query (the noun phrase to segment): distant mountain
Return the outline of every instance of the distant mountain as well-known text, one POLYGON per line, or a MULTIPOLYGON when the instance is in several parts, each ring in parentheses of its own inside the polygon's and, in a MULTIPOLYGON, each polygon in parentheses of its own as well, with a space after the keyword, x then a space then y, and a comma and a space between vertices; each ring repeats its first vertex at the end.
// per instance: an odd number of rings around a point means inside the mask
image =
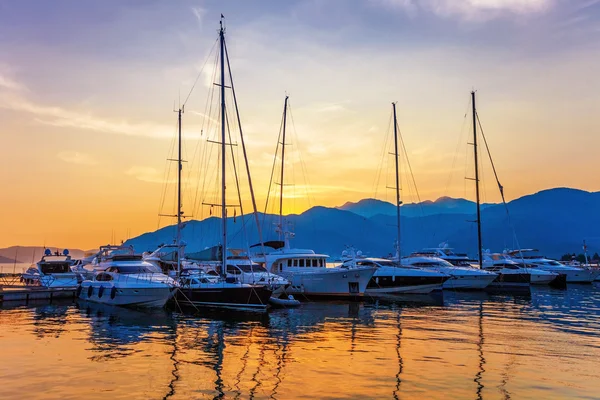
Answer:
POLYGON ((18 262, 17 263, 19 262, 15 260, 7 257, 1 256, 0 257, 0 264, 5 264, 18 262))
MULTIPOLYGON (((10 261, 0 261, 1 264, 5 262, 10 263, 16 261, 19 263, 30 263, 39 261, 44 253, 44 247, 40 246, 12 246, 5 248, 0 248, 0 257, 4 257, 10 259, 10 261)), ((77 249, 72 249, 68 248, 69 252, 72 258, 83 258, 84 251, 77 249)), ((52 246, 50 247, 46 247, 54 251, 59 251, 61 254, 65 247, 58 247, 52 246)))
MULTIPOLYGON (((482 213, 483 246, 494 251, 501 251, 506 248, 527 247, 538 248, 549 257, 560 257, 563 253, 581 251, 582 241, 586 239, 590 253, 600 250, 600 192, 588 192, 574 189, 558 188, 543 191, 514 200, 507 205, 510 215, 510 223, 504 204, 487 204, 482 213)), ((366 254, 381 256, 392 252, 395 236, 395 210, 392 204, 371 199, 367 199, 356 203, 348 203, 339 208, 314 207, 299 215, 290 215, 285 218, 296 235, 291 245, 298 248, 308 248, 337 258, 347 245, 352 245, 366 254)), ((407 215, 411 205, 403 206, 401 225, 403 254, 445 242, 459 251, 475 255, 477 251, 476 225, 472 222, 475 218, 475 208, 469 200, 442 198, 434 202, 421 202, 422 209, 441 211, 431 214, 407 215)), ((220 243, 220 219, 214 217, 205 220, 185 222, 181 237, 188 243, 188 251, 195 251, 220 243)), ((241 217, 228 219, 228 240, 230 246, 243 248, 246 242, 253 243, 259 242, 253 217, 246 216, 242 222, 241 217)), ((160 244, 173 242, 175 235, 175 226, 168 226, 157 231, 147 233, 129 240, 125 244, 133 244, 137 251, 152 251, 160 244)), ((260 214, 266 240, 278 239, 273 229, 277 216, 260 214)))
MULTIPOLYGON (((401 215, 408 217, 419 217, 440 214, 469 214, 475 212, 475 202, 460 198, 442 197, 434 201, 425 201, 418 203, 401 204, 401 215)), ((393 203, 388 202, 375 199, 364 199, 354 203, 350 201, 337 208, 342 210, 349 211, 368 218, 378 215, 396 215, 396 209, 393 203)), ((484 209, 495 204, 484 204, 480 207, 484 209)))

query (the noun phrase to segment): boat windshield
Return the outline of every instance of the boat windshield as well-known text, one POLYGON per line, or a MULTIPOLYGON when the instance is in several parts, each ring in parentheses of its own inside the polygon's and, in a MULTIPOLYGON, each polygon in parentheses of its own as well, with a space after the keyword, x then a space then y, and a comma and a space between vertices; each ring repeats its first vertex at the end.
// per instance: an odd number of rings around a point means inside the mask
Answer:
POLYGON ((154 272, 152 271, 148 268, 146 266, 142 266, 138 265, 139 266, 117 266, 111 267, 106 270, 108 272, 112 272, 122 274, 134 274, 146 273, 150 273, 154 272))
POLYGON ((264 272, 264 273, 268 272, 265 268, 257 264, 253 264, 251 265, 237 265, 238 268, 244 272, 252 273, 253 272, 264 272))
POLYGON ((40 263, 40 268, 42 273, 45 274, 63 273, 67 273, 71 272, 70 267, 70 263, 65 262, 63 263, 58 263, 52 262, 54 263, 40 263))

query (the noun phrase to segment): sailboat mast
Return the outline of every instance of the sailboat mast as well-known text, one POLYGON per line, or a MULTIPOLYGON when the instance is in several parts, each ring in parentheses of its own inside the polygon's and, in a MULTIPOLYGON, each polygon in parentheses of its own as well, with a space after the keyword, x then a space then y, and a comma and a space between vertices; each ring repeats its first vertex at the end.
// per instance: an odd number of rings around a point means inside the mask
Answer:
POLYGON ((222 188, 222 205, 221 203, 222 213, 221 217, 222 221, 222 265, 221 272, 224 278, 226 276, 227 260, 227 229, 226 194, 226 164, 225 160, 226 154, 226 119, 225 94, 225 90, 224 47, 224 29, 221 19, 220 24, 220 30, 219 34, 220 40, 220 46, 221 80, 220 84, 221 90, 221 150, 222 188))
POLYGON ((181 218, 182 214, 181 191, 182 156, 182 113, 183 111, 181 107, 178 111, 178 157, 177 161, 178 165, 178 174, 177 183, 178 187, 177 196, 177 231, 176 235, 177 257, 177 275, 180 276, 181 266, 181 218))
POLYGON ((472 102, 473 133, 474 162, 475 164, 475 174, 476 196, 477 227, 478 237, 478 260, 480 268, 482 267, 482 244, 481 223, 480 200, 479 177, 478 151, 477 148, 477 119, 475 97, 475 92, 473 91, 471 92, 472 102))
POLYGON ((399 175, 399 164, 398 143, 397 120, 396 107, 396 103, 392 103, 393 107, 394 138, 394 144, 395 152, 394 150, 395 162, 396 196, 397 222, 397 253, 398 261, 401 262, 401 252, 400 239, 401 235, 400 214, 400 204, 401 206, 400 198, 399 175))
POLYGON ((282 143, 281 141, 282 148, 281 167, 280 188, 279 221, 280 235, 283 229, 283 200, 284 178, 285 154, 286 132, 287 106, 288 100, 288 96, 287 95, 284 102, 283 120, 282 143))

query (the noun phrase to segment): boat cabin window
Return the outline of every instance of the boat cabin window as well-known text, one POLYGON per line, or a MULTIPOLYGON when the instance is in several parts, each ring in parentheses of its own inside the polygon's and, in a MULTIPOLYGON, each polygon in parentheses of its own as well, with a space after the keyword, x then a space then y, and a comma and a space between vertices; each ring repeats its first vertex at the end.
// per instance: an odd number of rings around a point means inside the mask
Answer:
POLYGON ((300 259, 299 261, 299 265, 300 267, 304 267, 304 263, 305 261, 304 259, 300 259))
POLYGON ((317 259, 313 259, 312 262, 312 266, 314 267, 318 267, 318 261, 317 259))
POLYGON ((293 261, 293 266, 296 267, 298 266, 298 261, 299 260, 295 259, 293 261))
POLYGON ((358 266, 373 266, 373 263, 369 261, 359 261, 355 264, 358 266))
POLYGON ((107 268, 106 272, 112 272, 122 274, 133 274, 148 273, 152 273, 149 269, 142 265, 137 265, 139 266, 115 266, 107 268))
POLYGON ((71 272, 70 269, 70 264, 68 263, 41 263, 40 266, 41 272, 45 274, 62 273, 66 273, 71 272))
POLYGON ((243 271, 244 272, 250 273, 254 272, 258 273, 259 272, 263 273, 268 272, 264 267, 258 264, 253 264, 251 265, 238 265, 237 267, 243 271))
POLYGON ((292 260, 290 259, 287 260, 287 265, 290 266, 292 266, 292 260))
POLYGON ((238 275, 242 273, 241 272, 236 266, 231 265, 227 265, 227 273, 230 274, 238 275))
POLYGON ((111 275, 106 273, 99 273, 96 277, 96 281, 110 281, 113 279, 111 275))

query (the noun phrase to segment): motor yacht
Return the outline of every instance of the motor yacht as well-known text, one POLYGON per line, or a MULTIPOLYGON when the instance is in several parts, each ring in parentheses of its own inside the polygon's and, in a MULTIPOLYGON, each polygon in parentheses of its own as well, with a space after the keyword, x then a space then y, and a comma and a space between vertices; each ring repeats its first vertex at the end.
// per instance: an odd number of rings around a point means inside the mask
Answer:
POLYGON ((54 253, 49 249, 46 249, 40 261, 28 268, 22 275, 21 279, 24 284, 30 286, 40 286, 50 288, 72 288, 78 286, 78 275, 71 271, 71 267, 74 262, 66 248, 61 255, 58 251, 54 253))
MULTIPOLYGON (((295 235, 285 228, 282 232, 284 240, 264 242, 264 247, 271 250, 263 252, 259 251, 251 256, 252 260, 257 263, 264 264, 265 269, 286 279, 292 284, 285 289, 286 294, 300 294, 308 298, 359 298, 364 296, 368 283, 376 270, 375 266, 359 266, 352 268, 343 265, 337 267, 327 268, 328 255, 315 253, 313 250, 292 248, 289 240, 295 235)), ((263 247, 259 244, 250 248, 263 247)))
POLYGON ((495 280, 499 276, 494 272, 488 271, 470 266, 462 265, 464 266, 454 265, 448 261, 441 258, 429 256, 428 253, 423 254, 418 252, 402 259, 402 264, 410 266, 433 270, 446 274, 450 277, 443 284, 443 289, 456 290, 479 290, 485 288, 495 280))
POLYGON ((515 261, 503 253, 495 253, 483 252, 483 270, 494 272, 499 276, 488 286, 498 288, 524 288, 528 287, 532 284, 541 285, 548 285, 553 283, 553 281, 560 279, 559 274, 534 268, 530 268, 526 264, 515 261))
POLYGON ((510 258, 517 262, 522 262, 533 268, 558 273, 566 276, 566 283, 589 283, 593 282, 595 275, 594 271, 585 267, 565 265, 558 261, 547 258, 540 254, 538 249, 522 249, 520 250, 511 250, 506 253, 510 258))
POLYGON ((136 307, 163 307, 167 302, 174 295, 178 285, 174 280, 156 269, 153 265, 144 261, 141 255, 129 254, 114 254, 99 261, 95 260, 93 277, 83 281, 78 289, 78 297, 83 300, 110 305, 136 307))
POLYGON ((451 277, 444 273, 432 270, 423 269, 416 266, 404 265, 389 259, 367 257, 363 256, 361 251, 355 251, 352 247, 342 252, 342 266, 351 269, 369 267, 376 269, 373 275, 369 281, 364 294, 374 296, 409 293, 420 294, 425 294, 430 293, 435 290, 442 290, 444 283, 451 277))

